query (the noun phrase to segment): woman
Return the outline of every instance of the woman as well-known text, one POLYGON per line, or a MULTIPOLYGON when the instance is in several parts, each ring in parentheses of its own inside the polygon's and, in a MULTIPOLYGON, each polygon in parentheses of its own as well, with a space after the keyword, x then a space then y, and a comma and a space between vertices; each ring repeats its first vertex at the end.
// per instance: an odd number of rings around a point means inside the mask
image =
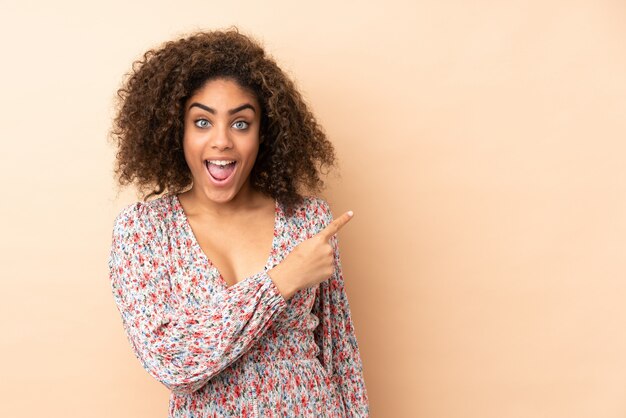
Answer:
POLYGON ((318 191, 324 186, 318 170, 335 162, 333 148, 290 79, 256 42, 234 30, 196 33, 146 52, 118 93, 120 103, 112 132, 118 148, 115 172, 121 185, 135 183, 141 191, 153 191, 141 201, 124 207, 115 219, 109 266, 112 293, 134 353, 149 373, 171 390, 169 417, 258 417, 287 416, 362 417, 370 415, 361 361, 342 275, 336 233, 352 216, 351 211, 334 220, 327 201, 301 190, 318 191))

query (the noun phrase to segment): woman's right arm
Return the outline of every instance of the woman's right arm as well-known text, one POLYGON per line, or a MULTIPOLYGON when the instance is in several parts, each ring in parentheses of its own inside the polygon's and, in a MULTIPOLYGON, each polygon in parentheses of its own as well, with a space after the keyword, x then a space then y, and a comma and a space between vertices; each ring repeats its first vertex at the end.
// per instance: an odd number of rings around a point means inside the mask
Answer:
POLYGON ((272 323, 275 316, 287 307, 287 302, 270 276, 264 270, 213 295, 209 301, 199 307, 179 306, 172 291, 165 253, 147 204, 138 202, 123 209, 115 219, 109 263, 110 284, 114 299, 121 316, 125 332, 135 355, 150 374, 175 393, 190 393, 202 387, 213 377, 242 355, 272 323))

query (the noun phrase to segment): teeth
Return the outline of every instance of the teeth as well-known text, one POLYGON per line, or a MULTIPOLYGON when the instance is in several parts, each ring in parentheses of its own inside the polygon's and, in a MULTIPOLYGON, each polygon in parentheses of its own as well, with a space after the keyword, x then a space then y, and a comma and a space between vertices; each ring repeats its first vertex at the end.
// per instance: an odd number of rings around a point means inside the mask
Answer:
POLYGON ((224 166, 229 164, 235 162, 234 160, 208 160, 209 163, 221 166, 224 166))

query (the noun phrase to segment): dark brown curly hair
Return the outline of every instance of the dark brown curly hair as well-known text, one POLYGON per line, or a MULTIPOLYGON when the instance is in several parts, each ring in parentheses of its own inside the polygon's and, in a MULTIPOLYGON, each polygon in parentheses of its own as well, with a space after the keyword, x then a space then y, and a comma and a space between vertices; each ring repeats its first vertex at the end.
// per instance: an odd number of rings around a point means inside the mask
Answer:
POLYGON ((114 172, 120 187, 134 182, 144 199, 167 192, 180 193, 192 184, 193 179, 183 154, 184 103, 209 80, 219 78, 231 79, 255 94, 261 107, 260 144, 256 162, 250 174, 251 187, 278 200, 290 210, 307 193, 320 191, 326 186, 320 176, 324 167, 336 167, 336 159, 333 146, 318 123, 293 82, 255 40, 240 33, 236 27, 222 31, 196 32, 145 52, 142 58, 134 62, 124 84, 117 92, 117 112, 109 135, 118 147, 114 172))

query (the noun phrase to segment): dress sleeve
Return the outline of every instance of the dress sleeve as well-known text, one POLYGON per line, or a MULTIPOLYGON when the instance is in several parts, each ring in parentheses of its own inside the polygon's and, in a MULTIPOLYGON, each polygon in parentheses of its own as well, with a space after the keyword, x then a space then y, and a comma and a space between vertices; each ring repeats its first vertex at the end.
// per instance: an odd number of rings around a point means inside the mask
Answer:
POLYGON ((114 300, 121 315, 125 332, 135 355, 149 374, 158 380, 173 392, 182 394, 194 392, 247 351, 251 346, 269 327, 277 314, 287 306, 287 302, 266 272, 260 272, 217 293, 203 305, 192 307, 177 303, 177 299, 171 288, 167 262, 155 223, 150 220, 147 204, 139 202, 123 209, 115 219, 109 263, 110 284, 114 300))
MULTIPOLYGON (((316 299, 311 312, 319 318, 318 327, 314 330, 315 341, 320 348, 319 359, 330 377, 333 389, 342 400, 346 417, 369 417, 369 402, 363 374, 363 368, 344 284, 343 276, 338 245, 338 239, 336 235, 329 240, 334 250, 335 270, 332 276, 327 280, 320 283, 316 292, 316 299)), ((313 232, 317 233, 331 222, 333 217, 328 204, 325 200, 319 199, 319 205, 313 217, 318 225, 313 232)))

